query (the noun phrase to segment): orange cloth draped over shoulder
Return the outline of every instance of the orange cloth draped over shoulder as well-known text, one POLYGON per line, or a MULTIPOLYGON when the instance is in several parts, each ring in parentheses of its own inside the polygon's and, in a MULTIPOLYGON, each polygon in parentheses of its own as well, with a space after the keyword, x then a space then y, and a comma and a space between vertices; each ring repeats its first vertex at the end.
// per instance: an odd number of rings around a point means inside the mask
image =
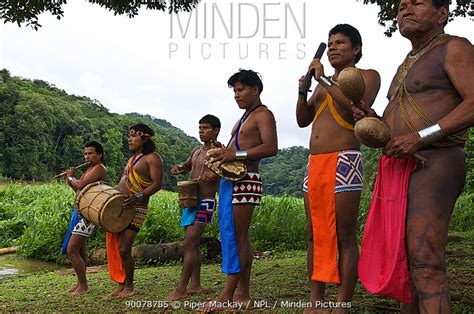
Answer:
POLYGON ((354 126, 350 123, 344 120, 335 107, 332 96, 328 93, 327 92, 326 98, 320 106, 317 111, 313 119, 313 123, 317 120, 324 110, 328 107, 330 111, 331 114, 339 126, 350 131, 354 131, 354 126))

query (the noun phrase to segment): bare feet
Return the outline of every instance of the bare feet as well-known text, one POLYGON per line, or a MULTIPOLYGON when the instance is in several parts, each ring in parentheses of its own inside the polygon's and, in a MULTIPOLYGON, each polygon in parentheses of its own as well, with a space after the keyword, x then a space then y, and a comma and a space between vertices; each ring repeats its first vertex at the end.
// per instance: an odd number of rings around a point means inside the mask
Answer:
POLYGON ((69 296, 74 297, 74 296, 78 296, 84 294, 88 291, 88 287, 87 284, 78 284, 75 290, 69 293, 69 296))
POLYGON ((69 294, 75 291, 77 288, 79 284, 80 283, 77 283, 67 291, 69 294))
POLYGON ((132 288, 125 288, 119 293, 118 293, 117 297, 122 298, 126 298, 130 297, 134 295, 134 292, 132 288))
POLYGON ((188 293, 187 291, 183 292, 182 291, 174 290, 173 292, 168 295, 165 299, 165 301, 176 301, 180 300, 184 298, 188 295, 188 293))
POLYGON ((207 288, 197 287, 198 288, 191 287, 186 290, 186 293, 190 295, 201 294, 206 294, 214 292, 215 291, 211 288, 207 288))
POLYGON ((104 297, 105 300, 117 297, 119 293, 123 291, 124 289, 124 288, 123 284, 119 284, 119 286, 113 291, 109 294, 104 297))

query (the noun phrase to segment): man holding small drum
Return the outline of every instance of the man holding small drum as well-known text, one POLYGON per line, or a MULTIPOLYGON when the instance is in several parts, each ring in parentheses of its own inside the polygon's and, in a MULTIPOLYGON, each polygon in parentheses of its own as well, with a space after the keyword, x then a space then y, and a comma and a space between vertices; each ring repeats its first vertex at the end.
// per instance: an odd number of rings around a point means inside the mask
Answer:
POLYGON ((190 180, 194 180, 197 186, 198 196, 197 208, 184 208, 180 225, 185 228, 183 267, 177 288, 165 298, 169 301, 175 301, 185 297, 191 294, 197 294, 206 293, 212 291, 211 289, 202 289, 200 279, 201 260, 200 243, 201 237, 207 225, 211 224, 213 215, 216 208, 216 201, 215 197, 218 189, 220 177, 208 168, 205 163, 207 152, 213 148, 220 148, 222 145, 216 141, 220 130, 221 124, 218 118, 212 115, 206 115, 199 120, 199 136, 204 145, 194 148, 188 159, 181 165, 172 167, 170 172, 175 175, 191 172, 190 180), (187 285, 191 279, 191 283, 188 289, 187 285))

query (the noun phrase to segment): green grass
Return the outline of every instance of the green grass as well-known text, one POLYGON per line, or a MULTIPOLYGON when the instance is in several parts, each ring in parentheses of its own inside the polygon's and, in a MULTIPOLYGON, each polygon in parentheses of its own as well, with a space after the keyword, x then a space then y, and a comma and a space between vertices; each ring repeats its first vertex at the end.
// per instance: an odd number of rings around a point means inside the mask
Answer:
MULTIPOLYGON (((74 197, 72 190, 62 184, 50 184, 34 185, 13 183, 5 186, 0 186, 0 247, 20 246, 19 254, 26 256, 49 261, 64 262, 64 258, 58 252, 66 231, 74 197)), ((250 236, 258 251, 302 249, 306 248, 306 224, 303 204, 302 200, 292 197, 275 197, 267 196, 262 199, 262 204, 255 209, 252 224, 250 228, 250 236)), ((178 198, 177 193, 161 191, 152 197, 149 206, 148 216, 134 244, 147 244, 164 243, 182 240, 184 236, 183 228, 179 227, 181 212, 178 205, 178 198)), ((88 242, 88 248, 103 247, 105 243, 104 230, 97 228, 88 242)), ((219 237, 217 219, 213 219, 213 224, 206 228, 204 236, 219 237)))
MULTIPOLYGON (((172 291, 178 279, 181 268, 180 264, 157 267, 137 268, 135 275, 135 285, 136 295, 127 300, 116 299, 106 300, 101 299, 115 288, 115 284, 110 281, 106 272, 88 274, 90 289, 89 293, 81 297, 69 298, 65 292, 76 280, 75 276, 64 276, 56 272, 5 277, 0 277, 1 292, 0 297, 0 311, 18 311, 91 312, 160 311, 158 301, 163 301, 167 294, 172 291), (126 305, 138 306, 141 302, 144 307, 131 307, 126 305), (152 301, 147 303, 141 301, 152 301)), ((308 302, 309 290, 306 273, 306 253, 302 251, 287 251, 268 258, 255 259, 251 281, 252 297, 257 301, 265 301, 268 306, 272 307, 276 304, 275 310, 267 309, 267 312, 301 312, 302 309, 281 308, 283 301, 308 302)), ((463 237, 455 242, 449 242, 447 258, 448 264, 448 277, 451 287, 453 313, 466 313, 473 310, 474 294, 474 274, 473 246, 474 232, 454 234, 463 237)), ((370 295, 358 283, 352 304, 352 312, 357 313, 365 312, 370 313, 385 312, 389 309, 397 311, 398 305, 395 301, 370 295)), ((215 292, 204 296, 193 296, 181 301, 180 306, 185 306, 184 301, 195 302, 202 302, 214 297, 222 290, 226 277, 221 273, 219 264, 207 264, 202 267, 202 286, 214 288, 215 292)), ((336 301, 336 289, 334 285, 329 285, 326 295, 328 301, 336 301)), ((261 308, 253 310, 265 310, 261 308)))
MULTIPOLYGON (((19 253, 25 256, 49 261, 64 262, 64 257, 60 255, 59 250, 63 238, 66 231, 74 197, 73 191, 62 183, 34 184, 11 183, 6 185, 0 185, 0 247, 20 246, 19 253)), ((249 232, 256 251, 269 251, 304 250, 306 246, 306 223, 303 200, 293 197, 282 197, 264 196, 261 205, 255 208, 249 232)), ((183 239, 184 235, 183 228, 179 228, 180 214, 177 193, 161 191, 151 198, 148 215, 144 225, 138 236, 135 244, 150 244, 171 242, 183 239)), ((459 198, 453 213, 450 225, 450 231, 470 231, 474 223, 474 194, 465 193, 459 198)), ((358 220, 359 231, 358 236, 360 240, 370 201, 371 193, 367 190, 363 190, 358 220)), ((88 242, 89 249, 96 247, 103 247, 105 242, 104 230, 98 227, 88 242)), ((206 228, 204 236, 219 238, 217 219, 213 219, 213 224, 206 228)))
MULTIPOLYGON (((305 269, 306 225, 302 199, 290 197, 273 197, 267 196, 255 210, 249 235, 256 251, 271 251, 276 257, 256 260, 252 278, 252 290, 255 300, 267 300, 269 305, 282 301, 307 301, 309 292, 305 269)), ((8 183, 0 186, 0 246, 21 245, 20 254, 40 259, 64 262, 64 258, 59 253, 59 248, 67 226, 73 199, 73 191, 61 184, 32 184, 8 183)), ((75 276, 62 276, 57 273, 47 273, 24 275, 16 277, 0 277, 0 311, 29 311, 34 310, 67 312, 72 311, 117 312, 132 310, 141 311, 145 309, 128 308, 123 300, 101 300, 103 296, 114 288, 106 273, 89 274, 91 292, 82 298, 69 299, 64 292, 75 282, 75 276)), ((458 201, 451 220, 450 233, 464 237, 459 241, 452 241, 447 246, 448 275, 452 291, 453 307, 456 313, 474 309, 474 283, 473 241, 474 207, 472 194, 463 194, 458 201)), ((136 244, 169 242, 183 239, 183 229, 178 227, 180 216, 177 194, 163 191, 152 197, 148 217, 137 239, 136 244)), ((178 278, 181 267, 179 262, 172 265, 150 268, 139 268, 136 273, 137 295, 130 300, 138 300, 161 301, 173 288, 178 278)), ((396 302, 368 295, 359 284, 353 302, 354 312, 374 312, 397 308, 396 302)), ((217 264, 203 265, 203 284, 219 291, 226 281, 217 264)), ((371 194, 364 190, 358 219, 361 233, 371 194)), ((89 242, 89 249, 104 245, 104 232, 98 228, 89 242)), ((217 219, 206 230, 205 236, 218 236, 217 219)), ((335 301, 335 289, 332 285, 327 291, 328 300, 335 301)), ((191 301, 200 301, 216 294, 203 297, 191 297, 191 301)), ((285 312, 290 309, 279 309, 285 312)))

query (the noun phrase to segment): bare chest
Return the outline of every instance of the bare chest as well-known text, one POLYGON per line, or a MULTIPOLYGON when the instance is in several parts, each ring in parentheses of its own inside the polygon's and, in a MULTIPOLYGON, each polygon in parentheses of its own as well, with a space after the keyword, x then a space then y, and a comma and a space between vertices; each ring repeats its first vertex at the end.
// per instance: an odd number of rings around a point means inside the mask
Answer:
POLYGON ((207 151, 201 148, 202 149, 197 150, 192 157, 192 174, 199 173, 203 170, 204 166, 204 163, 207 151))
POLYGON ((148 157, 144 156, 135 164, 133 166, 134 171, 141 177, 145 179, 150 179, 149 168, 147 164, 146 158, 148 157))
POLYGON ((388 94, 389 102, 384 113, 384 118, 392 131, 392 135, 402 134, 408 132, 407 123, 411 125, 410 127, 417 130, 432 124, 444 116, 460 103, 461 98, 445 71, 441 62, 433 56, 427 56, 426 58, 422 58, 413 64, 406 62, 401 66, 393 80, 388 94))
POLYGON ((234 128, 232 132, 233 136, 229 146, 235 145, 240 147, 242 149, 255 146, 256 143, 261 142, 261 140, 258 128, 257 121, 258 116, 251 116, 242 123, 241 125, 237 124, 234 128))

